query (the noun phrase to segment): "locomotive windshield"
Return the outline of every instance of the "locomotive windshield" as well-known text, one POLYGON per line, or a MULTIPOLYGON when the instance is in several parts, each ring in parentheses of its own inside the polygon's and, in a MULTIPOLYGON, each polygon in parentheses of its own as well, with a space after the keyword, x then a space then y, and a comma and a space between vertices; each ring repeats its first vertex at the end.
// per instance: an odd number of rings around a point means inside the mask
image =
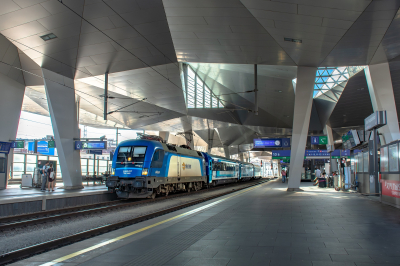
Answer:
POLYGON ((143 167, 147 147, 131 146, 127 146, 125 147, 120 147, 118 151, 116 163, 116 168, 129 167, 143 167))

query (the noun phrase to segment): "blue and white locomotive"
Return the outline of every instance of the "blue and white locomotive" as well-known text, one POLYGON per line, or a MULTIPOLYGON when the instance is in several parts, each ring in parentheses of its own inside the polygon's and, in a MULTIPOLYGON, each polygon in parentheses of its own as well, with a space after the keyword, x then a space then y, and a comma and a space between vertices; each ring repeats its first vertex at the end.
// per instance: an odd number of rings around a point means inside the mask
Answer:
POLYGON ((129 140, 120 143, 116 149, 112 161, 113 175, 108 178, 106 184, 110 191, 115 191, 118 197, 123 198, 145 198, 150 197, 154 198, 158 194, 163 194, 167 195, 174 192, 183 191, 198 190, 206 186, 212 186, 224 183, 235 182, 249 180, 253 178, 261 178, 261 168, 255 165, 212 155, 206 153, 175 146, 152 140, 145 140, 129 140))

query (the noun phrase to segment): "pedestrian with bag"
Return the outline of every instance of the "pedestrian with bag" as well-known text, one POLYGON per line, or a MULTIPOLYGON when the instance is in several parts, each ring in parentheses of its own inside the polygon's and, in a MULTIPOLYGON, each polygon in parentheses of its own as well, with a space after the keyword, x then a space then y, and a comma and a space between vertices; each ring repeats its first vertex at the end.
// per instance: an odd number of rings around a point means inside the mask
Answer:
POLYGON ((283 168, 281 173, 282 177, 282 183, 285 183, 286 181, 286 172, 283 168))
POLYGON ((47 168, 48 184, 48 188, 49 192, 54 191, 55 172, 54 171, 53 166, 51 163, 48 169, 47 168))
POLYGON ((41 191, 44 192, 46 191, 47 173, 47 170, 49 166, 49 162, 46 162, 41 171, 42 177, 41 191))

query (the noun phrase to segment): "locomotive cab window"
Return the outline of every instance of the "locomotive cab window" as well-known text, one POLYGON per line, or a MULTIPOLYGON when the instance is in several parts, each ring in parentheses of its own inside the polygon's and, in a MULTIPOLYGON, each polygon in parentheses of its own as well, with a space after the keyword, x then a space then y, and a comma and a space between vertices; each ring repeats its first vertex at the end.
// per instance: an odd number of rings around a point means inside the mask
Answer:
POLYGON ((125 167, 135 165, 133 166, 141 167, 143 164, 146 152, 147 147, 139 147, 131 146, 129 147, 120 147, 118 151, 117 158, 116 163, 117 161, 117 167, 125 167))
POLYGON ((151 168, 162 168, 164 157, 165 151, 160 149, 156 150, 153 156, 153 159, 151 164, 151 168))

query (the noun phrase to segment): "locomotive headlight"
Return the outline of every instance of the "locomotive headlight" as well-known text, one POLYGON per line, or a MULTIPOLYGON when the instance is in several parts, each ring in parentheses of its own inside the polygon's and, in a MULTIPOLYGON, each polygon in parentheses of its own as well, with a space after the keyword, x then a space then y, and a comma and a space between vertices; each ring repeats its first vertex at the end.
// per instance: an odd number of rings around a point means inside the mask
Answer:
POLYGON ((142 172, 142 176, 147 176, 148 174, 148 169, 147 168, 143 168, 142 172))
POLYGON ((132 161, 132 158, 130 157, 128 157, 128 161, 132 161))

